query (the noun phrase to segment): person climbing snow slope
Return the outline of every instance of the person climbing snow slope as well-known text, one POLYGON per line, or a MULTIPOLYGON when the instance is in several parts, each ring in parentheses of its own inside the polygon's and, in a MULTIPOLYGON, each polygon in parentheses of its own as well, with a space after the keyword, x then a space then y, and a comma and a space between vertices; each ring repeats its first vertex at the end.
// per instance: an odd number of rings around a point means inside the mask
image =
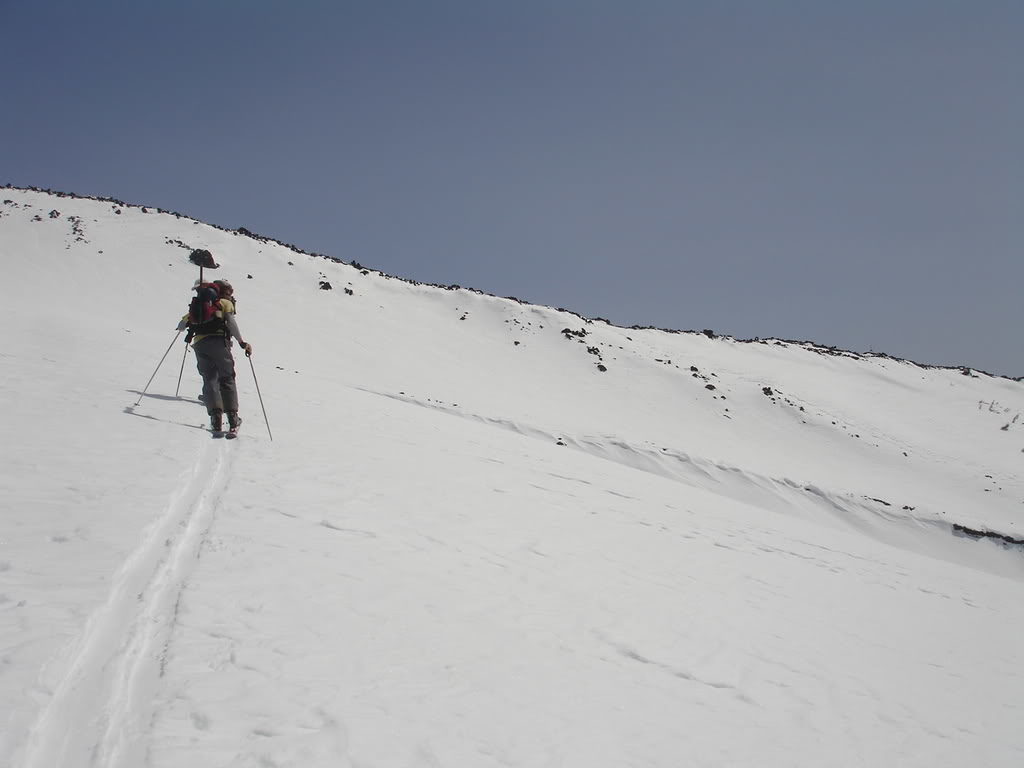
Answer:
POLYGON ((203 400, 209 413, 211 430, 216 437, 223 434, 223 417, 227 415, 230 436, 235 436, 240 425, 234 361, 231 350, 231 338, 235 339, 249 357, 252 353, 252 346, 243 340, 237 321, 233 288, 227 280, 217 280, 212 283, 199 284, 196 289, 197 295, 190 307, 190 312, 183 320, 188 329, 186 342, 191 341, 197 360, 197 367, 203 379, 203 400))

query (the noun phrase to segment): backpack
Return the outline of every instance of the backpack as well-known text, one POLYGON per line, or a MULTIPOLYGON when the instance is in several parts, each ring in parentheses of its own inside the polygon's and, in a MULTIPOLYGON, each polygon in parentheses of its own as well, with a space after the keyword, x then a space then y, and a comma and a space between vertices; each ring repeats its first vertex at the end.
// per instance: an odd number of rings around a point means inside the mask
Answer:
POLYGON ((190 335, 205 335, 224 332, 227 327, 223 317, 218 316, 220 293, 216 285, 209 283, 201 283, 195 287, 196 295, 189 304, 188 321, 188 327, 190 335))

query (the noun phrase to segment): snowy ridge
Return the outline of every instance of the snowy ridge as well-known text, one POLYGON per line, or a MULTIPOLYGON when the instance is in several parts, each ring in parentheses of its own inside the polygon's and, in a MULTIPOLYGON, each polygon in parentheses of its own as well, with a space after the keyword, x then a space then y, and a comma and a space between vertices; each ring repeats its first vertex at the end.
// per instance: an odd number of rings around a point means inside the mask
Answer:
MULTIPOLYGON (((296 254, 333 261, 353 267, 362 274, 374 274, 387 279, 395 279, 411 285, 424 285, 449 291, 458 290, 496 298, 472 287, 426 283, 393 275, 371 267, 366 267, 354 260, 347 262, 338 257, 304 250, 300 246, 255 233, 244 227, 229 229, 218 225, 201 222, 179 212, 134 204, 117 199, 99 196, 86 196, 43 188, 2 185, 0 189, 43 194, 56 199, 84 200, 113 204, 117 210, 136 209, 144 213, 154 212, 171 216, 225 232, 251 239, 259 243, 277 245, 296 254)), ((954 370, 968 376, 980 374, 988 377, 1009 378, 978 369, 961 366, 946 366, 923 363, 893 356, 883 352, 849 350, 807 340, 765 338, 739 339, 729 336, 717 336, 741 343, 771 344, 798 347, 820 355, 864 359, 876 358, 909 364, 925 369, 954 370)), ((629 329, 640 331, 656 331, 669 334, 693 334, 698 332, 650 326, 633 325, 629 329)), ((611 325, 605 318, 587 318, 569 309, 559 307, 556 312, 590 323, 596 321, 611 325)), ((507 296, 504 300, 527 306, 534 306, 514 296, 507 296)), ((699 333, 715 339, 717 335, 711 330, 706 329, 699 333)), ((1014 377, 1013 381, 1023 381, 1024 377, 1014 377)), ((184 247, 184 243, 176 242, 184 247)))
POLYGON ((11 331, 0 358, 0 404, 7 438, 0 447, 0 483, 7 495, 0 527, 0 764, 23 768, 239 766, 609 766, 1017 766, 1024 758, 1021 717, 1024 539, 1024 386, 1009 379, 773 340, 746 343, 709 334, 621 328, 562 311, 464 290, 410 283, 348 264, 149 208, 8 189, 0 202, 0 257, 11 331), (145 397, 140 392, 172 338, 196 272, 185 260, 191 247, 210 248, 233 284, 275 439, 268 441, 247 360, 237 361, 245 440, 211 441, 191 352, 174 344, 145 397))

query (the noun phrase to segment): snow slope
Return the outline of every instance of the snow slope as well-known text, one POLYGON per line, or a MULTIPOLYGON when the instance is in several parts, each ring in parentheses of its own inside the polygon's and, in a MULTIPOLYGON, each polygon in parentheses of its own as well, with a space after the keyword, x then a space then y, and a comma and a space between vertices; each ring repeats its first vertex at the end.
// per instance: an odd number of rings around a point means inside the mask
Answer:
POLYGON ((30 768, 172 766, 1018 766, 1024 763, 1024 548, 1007 541, 1024 539, 1024 387, 1018 381, 775 340, 749 343, 699 334, 619 328, 564 312, 463 290, 417 285, 167 213, 115 203, 6 188, 0 192, 0 262, 8 331, 0 355, 0 499, 0 764, 30 768), (209 247, 237 289, 240 327, 254 347, 253 368, 238 357, 244 435, 232 443, 209 440, 190 352, 179 397, 174 395, 185 346, 171 341, 197 271, 186 260, 190 247, 209 247), (270 442, 253 384, 257 374, 275 439, 270 442), (140 391, 170 344, 170 350, 145 397, 140 391))

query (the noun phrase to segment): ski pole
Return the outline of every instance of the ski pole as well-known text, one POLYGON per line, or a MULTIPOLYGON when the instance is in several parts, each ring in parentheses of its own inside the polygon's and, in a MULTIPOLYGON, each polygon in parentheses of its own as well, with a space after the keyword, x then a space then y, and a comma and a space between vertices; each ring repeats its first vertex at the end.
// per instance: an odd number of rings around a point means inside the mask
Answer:
POLYGON ((252 362, 251 355, 247 355, 249 359, 250 365, 254 379, 261 406, 271 441, 273 441, 272 434, 260 391, 258 380, 256 376, 254 366, 252 362))
POLYGON ((183 371, 188 350, 188 344, 186 343, 185 349, 182 360, 181 369, 179 373, 179 377, 175 393, 175 396, 178 397, 179 395, 181 381, 182 379, 183 371))
POLYGON ((146 393, 156 374, 159 370, 174 344, 176 343, 182 332, 179 330, 164 354, 142 392, 138 400, 135 404, 136 408, 141 402, 142 398, 146 393))

